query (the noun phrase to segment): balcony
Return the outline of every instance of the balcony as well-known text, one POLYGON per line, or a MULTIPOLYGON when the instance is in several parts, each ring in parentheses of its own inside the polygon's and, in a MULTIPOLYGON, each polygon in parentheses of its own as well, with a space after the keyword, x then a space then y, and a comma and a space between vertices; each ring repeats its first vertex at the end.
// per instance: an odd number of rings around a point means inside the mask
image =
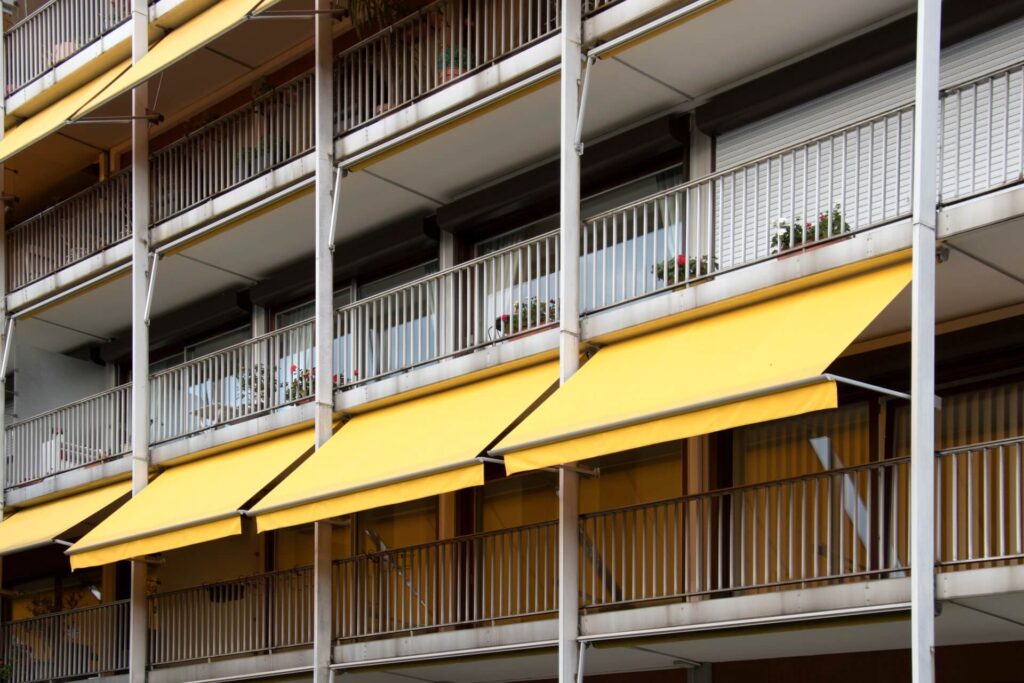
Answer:
MULTIPOLYGON (((906 579, 909 573, 909 459, 902 457, 585 514, 580 518, 580 607, 585 616, 662 604, 698 603, 819 587, 906 579)), ((550 619, 557 614, 557 524, 547 522, 337 559, 332 566, 332 627, 336 645, 460 629, 550 619)), ((311 569, 303 567, 150 595, 150 666, 161 668, 225 658, 308 648, 312 641, 313 585, 311 569)), ((961 572, 980 566, 1018 565, 1024 554, 1024 498, 1021 486, 1024 438, 1015 438, 939 451, 936 458, 936 562, 940 572, 961 572)), ((4 654, 16 683, 91 676, 126 669, 127 604, 116 603, 8 623, 4 628, 4 654)))
MULTIPOLYGON (((333 62, 336 99, 333 104, 335 137, 345 136, 524 49, 558 31, 558 4, 548 0, 517 0, 510 4, 484 3, 471 11, 455 0, 441 0, 339 53, 333 62)), ((313 151, 313 76, 311 71, 154 153, 151 158, 151 219, 156 226, 254 179, 281 168, 313 151)), ((20 289, 127 240, 130 235, 130 173, 122 172, 12 227, 8 239, 9 291, 20 289)), ((298 168, 283 184, 290 184, 312 173, 312 166, 298 168)))
MULTIPOLYGON (((581 309, 584 315, 705 280, 740 268, 849 237, 909 216, 913 111, 904 107, 585 219, 581 237, 581 309)), ((553 231, 336 310, 335 315, 334 384, 339 391, 554 326, 560 317, 558 233, 553 231)), ((312 394, 313 324, 308 320, 152 376, 151 443, 161 443, 307 401, 312 394)), ((309 102, 311 79, 304 75, 243 112, 230 117, 155 155, 157 216, 169 217, 199 202, 205 193, 220 191, 305 153, 310 142, 301 125, 311 116, 295 102, 309 102), (202 152, 207 163, 196 176, 182 161, 202 152), (270 147, 256 130, 281 132, 270 147)), ((1009 106, 1024 81, 1024 67, 1016 66, 944 92, 941 197, 944 206, 1020 182, 1022 125, 1009 106), (974 152, 982 150, 985 164, 974 162, 974 152)), ((8 427, 8 487, 125 454, 130 443, 129 387, 124 385, 8 427)), ((65 216, 85 216, 60 206, 10 234, 11 253, 25 255, 29 245, 77 244, 64 254, 87 252, 105 243, 98 235, 126 236, 126 185, 120 176, 75 199, 92 219, 117 216, 120 227, 111 234, 105 221, 66 237, 65 216)), ((26 280, 46 270, 27 271, 33 260, 12 256, 11 277, 26 280)))
POLYGON ((129 19, 131 8, 130 1, 88 0, 50 0, 20 21, 4 35, 6 84, 5 93, 10 95, 71 57, 129 19))
POLYGON ((9 680, 21 683, 88 678, 128 670, 128 628, 129 604, 126 600, 4 623, 2 630, 2 660, 8 671, 9 680))

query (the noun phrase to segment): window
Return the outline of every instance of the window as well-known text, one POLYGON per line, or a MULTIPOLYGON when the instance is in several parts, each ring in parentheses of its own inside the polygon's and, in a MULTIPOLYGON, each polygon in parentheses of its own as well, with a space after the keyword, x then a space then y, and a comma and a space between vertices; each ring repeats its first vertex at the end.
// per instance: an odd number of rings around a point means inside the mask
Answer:
MULTIPOLYGON (((664 170, 626 183, 583 199, 581 203, 581 216, 585 219, 682 183, 682 164, 664 170)), ((559 228, 559 215, 555 214, 528 225, 478 242, 474 248, 474 256, 482 256, 559 228)))
POLYGON ((734 485, 752 484, 863 464, 871 461, 871 411, 867 401, 820 412, 738 428, 732 431, 734 485))
MULTIPOLYGON (((302 321, 313 319, 315 313, 315 301, 309 301, 287 308, 276 313, 273 321, 276 330, 302 321)), ((333 303, 335 308, 347 305, 352 302, 351 288, 345 287, 334 292, 333 303)))

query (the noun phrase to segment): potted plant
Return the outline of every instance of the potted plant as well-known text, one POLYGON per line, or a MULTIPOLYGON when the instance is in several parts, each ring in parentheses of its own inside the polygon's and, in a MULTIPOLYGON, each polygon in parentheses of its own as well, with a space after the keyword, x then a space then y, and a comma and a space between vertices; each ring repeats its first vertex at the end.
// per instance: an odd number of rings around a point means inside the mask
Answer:
POLYGON ((709 267, 708 255, 701 256, 699 260, 695 257, 688 258, 684 253, 657 263, 652 268, 658 280, 665 282, 666 287, 676 285, 677 276, 680 281, 708 275, 718 267, 717 259, 712 259, 709 267))
POLYGON ((543 325, 556 322, 556 307, 554 298, 545 302, 539 301, 535 295, 526 302, 514 302, 511 313, 502 314, 495 319, 495 329, 506 336, 514 335, 522 331, 530 330, 543 325))
POLYGON ((820 212, 816 222, 803 221, 797 216, 792 226, 785 218, 780 218, 775 221, 770 246, 770 253, 775 254, 810 243, 847 233, 851 231, 851 226, 843 220, 840 204, 837 203, 830 212, 820 212))
POLYGON ((438 55, 437 62, 438 84, 443 84, 455 79, 473 68, 472 57, 467 50, 461 47, 455 46, 446 48, 438 55))

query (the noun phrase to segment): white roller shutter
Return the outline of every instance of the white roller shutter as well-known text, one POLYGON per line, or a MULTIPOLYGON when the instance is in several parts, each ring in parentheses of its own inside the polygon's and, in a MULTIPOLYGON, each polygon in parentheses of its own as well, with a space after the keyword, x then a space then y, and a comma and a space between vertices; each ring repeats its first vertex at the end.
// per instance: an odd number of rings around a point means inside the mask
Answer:
MULTIPOLYGON (((716 168, 725 169, 860 121, 913 101, 914 64, 909 63, 851 86, 724 134, 716 139, 716 168)), ((1024 18, 943 50, 941 66, 943 89, 957 85, 1024 61, 1024 18)))

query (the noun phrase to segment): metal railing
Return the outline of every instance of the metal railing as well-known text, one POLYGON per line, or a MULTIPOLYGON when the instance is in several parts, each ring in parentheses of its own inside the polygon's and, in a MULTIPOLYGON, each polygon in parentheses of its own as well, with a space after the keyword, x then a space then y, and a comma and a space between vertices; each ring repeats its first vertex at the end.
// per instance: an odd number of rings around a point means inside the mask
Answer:
POLYGON ((560 18, 558 0, 439 0, 340 53, 335 62, 335 133, 340 135, 420 98, 461 77, 525 47, 557 30, 560 18))
POLYGON ((152 222, 158 223, 313 150, 313 73, 307 73, 259 97, 241 109, 220 118, 153 154, 151 161, 152 222))
POLYGON ((31 683, 64 679, 91 677, 128 670, 129 612, 128 600, 112 603, 19 620, 3 624, 2 632, 2 661, 9 669, 8 679, 12 683, 31 683))
POLYGON ((939 451, 936 462, 937 558, 940 566, 945 567, 1024 558, 1024 437, 1009 439, 939 451))
POLYGON ((148 599, 150 639, 149 661, 150 665, 162 665, 225 656, 247 654, 312 644, 313 610, 313 576, 309 566, 151 595, 148 599))
POLYGON ((912 107, 905 107, 818 138, 681 185, 587 219, 583 228, 581 286, 584 310, 595 310, 795 250, 909 216, 911 180, 912 107))
POLYGON ((150 442, 157 443, 199 432, 220 425, 251 417, 313 396, 314 328, 312 321, 304 321, 237 344, 156 373, 150 377, 150 442))
POLYGON ((941 99, 941 128, 939 196, 942 203, 949 203, 1021 181, 1024 173, 1024 65, 1019 64, 943 91, 941 99))
POLYGON ((336 639, 349 639, 469 624, 487 623, 549 614, 557 611, 557 524, 552 522, 479 534, 340 560, 333 564, 333 632, 336 639))
POLYGON ((71 57, 129 18, 131 6, 130 0, 51 0, 20 21, 4 34, 6 80, 5 93, 9 95, 71 57))
POLYGON ((343 386, 398 371, 510 337, 526 334, 557 324, 560 312, 558 301, 558 233, 554 232, 502 249, 389 291, 340 307, 335 313, 335 343, 333 351, 336 385, 343 386))
POLYGON ((906 569, 908 546, 906 518, 909 492, 909 459, 899 459, 683 497, 678 499, 586 515, 581 517, 581 606, 591 608, 690 596, 719 594, 833 580, 891 576, 906 569))
POLYGON ((12 228, 7 234, 8 256, 8 286, 12 289, 19 288, 95 254, 129 237, 131 233, 131 177, 129 172, 120 172, 107 180, 78 193, 12 228))
POLYGON ((6 486, 14 486, 24 484, 51 475, 102 461, 129 452, 131 445, 131 385, 123 385, 10 425, 6 430, 7 465, 6 486))

